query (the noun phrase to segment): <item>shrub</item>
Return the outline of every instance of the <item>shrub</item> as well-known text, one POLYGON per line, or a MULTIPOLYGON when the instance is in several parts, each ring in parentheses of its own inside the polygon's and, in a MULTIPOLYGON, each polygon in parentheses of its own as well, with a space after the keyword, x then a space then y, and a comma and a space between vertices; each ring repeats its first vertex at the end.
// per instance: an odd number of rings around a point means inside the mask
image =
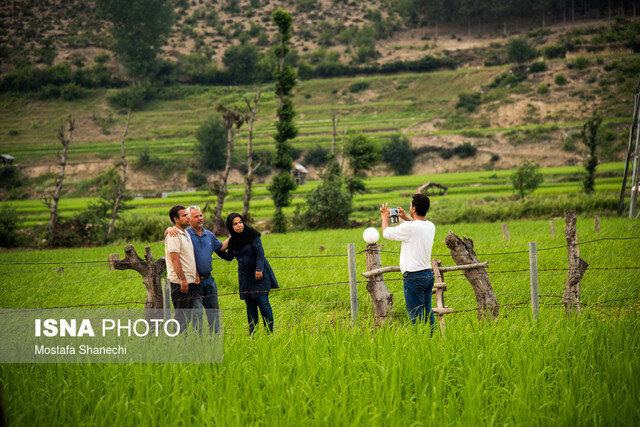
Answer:
POLYGON ((440 152, 440 156, 444 159, 447 160, 454 156, 454 150, 452 149, 444 149, 440 152))
POLYGON ((518 63, 523 63, 536 58, 539 54, 538 50, 533 47, 525 37, 516 37, 518 38, 513 38, 506 44, 507 54, 510 61, 518 63))
POLYGON ((16 166, 12 165, 9 165, 0 167, 0 188, 7 190, 17 187, 21 186, 23 184, 22 177, 20 171, 16 166))
POLYGON ((567 49, 564 45, 557 44, 555 45, 546 46, 543 50, 544 57, 549 59, 560 58, 565 58, 567 49))
POLYGON ((113 108, 130 109, 138 109, 144 106, 145 103, 155 98, 157 93, 157 88, 149 83, 145 83, 138 85, 129 87, 115 91, 107 96, 107 101, 113 108))
POLYGON ((344 180, 340 166, 333 155, 331 154, 327 167, 321 176, 322 183, 311 192, 307 197, 307 207, 302 219, 303 223, 307 226, 313 228, 323 227, 324 228, 333 228, 349 225, 349 217, 352 211, 352 198, 349 191, 343 191, 344 180))
POLYGON ((529 67, 529 71, 532 73, 542 72, 547 70, 548 68, 546 62, 542 61, 537 61, 532 63, 529 67))
POLYGON ((544 83, 542 83, 538 86, 537 91, 537 93, 541 95, 547 94, 549 90, 549 88, 548 84, 544 83))
POLYGON ((481 94, 476 92, 477 93, 463 93, 459 94, 459 100, 456 106, 457 109, 461 109, 465 110, 469 112, 473 112, 481 103, 481 94))
POLYGON ((68 83, 60 88, 60 94, 63 99, 67 101, 70 101, 83 98, 87 95, 87 91, 75 83, 68 83))
POLYGON ((515 191, 519 194, 520 198, 524 198, 525 195, 534 191, 543 181, 543 177, 539 170, 539 165, 536 163, 525 159, 512 175, 511 180, 515 191))
POLYGON ((475 156, 477 152, 477 148, 470 143, 466 142, 454 148, 454 154, 455 154, 460 158, 466 158, 475 156))
POLYGON ((186 174, 186 178, 188 182, 192 185, 197 188, 201 188, 207 184, 207 177, 205 173, 199 169, 187 168, 186 174))
POLYGON ((320 145, 316 145, 306 151, 303 161, 304 161, 305 165, 309 165, 317 167, 322 166, 326 164, 330 153, 328 149, 325 148, 320 145))
POLYGON ((562 86, 568 83, 568 81, 566 77, 563 73, 557 73, 554 79, 554 80, 557 86, 562 86))
POLYGON ((352 93, 357 93, 370 88, 370 86, 368 82, 363 81, 361 82, 357 82, 350 85, 349 90, 352 93))
POLYGON ((103 64, 107 62, 110 58, 110 55, 107 53, 103 53, 96 55, 94 58, 94 62, 98 64, 103 64))
POLYGON ((409 141, 404 135, 398 134, 390 136, 392 137, 382 145, 381 153, 383 160, 396 175, 406 175, 410 174, 414 164, 416 154, 409 141))
POLYGON ((588 58, 584 57, 577 57, 572 63, 573 67, 577 70, 583 70, 590 66, 591 62, 588 58))

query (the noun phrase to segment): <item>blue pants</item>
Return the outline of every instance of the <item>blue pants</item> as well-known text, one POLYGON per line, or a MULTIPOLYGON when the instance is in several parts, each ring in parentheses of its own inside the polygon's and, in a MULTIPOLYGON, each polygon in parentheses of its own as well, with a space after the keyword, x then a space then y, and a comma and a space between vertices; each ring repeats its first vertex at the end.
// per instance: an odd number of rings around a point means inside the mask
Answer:
POLYGON ((194 321, 198 330, 201 328, 202 322, 202 310, 203 306, 206 314, 210 330, 212 332, 218 333, 219 329, 219 307, 217 286, 213 277, 210 275, 204 278, 201 278, 198 286, 198 294, 202 298, 194 298, 192 307, 194 310, 194 321))
POLYGON ((249 326, 249 330, 250 334, 253 334, 259 320, 258 315, 258 308, 259 310, 264 324, 272 334, 273 330, 274 319, 272 309, 269 300, 269 296, 268 292, 261 293, 249 294, 244 301, 245 301, 247 309, 247 315, 249 326))
POLYGON ((413 325, 417 319, 419 323, 426 323, 428 315, 432 333, 435 322, 435 318, 432 309, 432 293, 434 282, 432 269, 414 272, 407 272, 403 274, 404 280, 404 292, 406 304, 406 309, 413 325))

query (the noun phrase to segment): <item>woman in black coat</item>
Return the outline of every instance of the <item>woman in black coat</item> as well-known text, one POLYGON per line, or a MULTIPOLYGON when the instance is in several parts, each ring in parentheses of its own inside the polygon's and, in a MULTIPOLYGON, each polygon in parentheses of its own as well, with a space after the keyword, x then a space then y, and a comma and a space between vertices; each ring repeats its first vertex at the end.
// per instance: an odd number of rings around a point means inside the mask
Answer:
POLYGON ((274 320, 272 309, 269 300, 269 293, 270 289, 279 287, 276 278, 270 265, 265 256, 263 247, 260 238, 261 234, 253 228, 245 225, 242 216, 236 213, 232 213, 227 217, 226 225, 231 237, 225 241, 221 250, 216 253, 223 259, 231 261, 235 258, 238 263, 239 294, 241 299, 245 301, 247 309, 247 315, 250 331, 252 335, 258 322, 258 308, 264 324, 272 333, 274 320))

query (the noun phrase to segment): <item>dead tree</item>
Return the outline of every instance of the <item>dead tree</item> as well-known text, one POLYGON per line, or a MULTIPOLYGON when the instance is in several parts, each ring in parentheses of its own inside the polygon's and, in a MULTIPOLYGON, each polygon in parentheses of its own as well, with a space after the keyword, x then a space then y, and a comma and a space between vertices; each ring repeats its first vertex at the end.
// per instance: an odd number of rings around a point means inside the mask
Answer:
POLYGON ((125 246, 125 259, 120 261, 119 254, 110 254, 108 258, 110 268, 121 270, 133 269, 142 275, 144 285, 147 292, 147 297, 145 303, 145 309, 150 310, 163 309, 163 298, 161 281, 162 275, 166 269, 166 265, 165 258, 161 256, 158 260, 154 260, 150 246, 145 246, 145 260, 141 259, 132 245, 125 246))
POLYGON ((52 239, 55 231, 55 226, 58 219, 58 203, 62 190, 65 177, 68 153, 68 149, 72 139, 73 133, 75 129, 75 122, 70 115, 67 122, 67 130, 65 135, 65 131, 62 119, 61 119, 57 137, 63 147, 63 151, 58 153, 60 172, 56 188, 52 196, 47 195, 43 195, 43 200, 50 210, 50 216, 48 225, 49 233, 49 238, 52 239))
MULTIPOLYGON (((492 287, 487 273, 484 267, 479 266, 475 268, 462 270, 474 289, 478 308, 478 320, 482 319, 485 313, 495 320, 499 315, 499 305, 494 291, 492 287)), ((474 250, 474 246, 473 241, 465 236, 461 239, 450 230, 449 233, 445 239, 445 243, 450 250, 453 260, 457 265, 468 264, 478 264, 479 260, 474 250)))
POLYGON ((577 220, 575 211, 569 211, 565 213, 566 224, 565 233, 565 238, 567 242, 569 269, 563 296, 563 301, 566 314, 571 315, 574 311, 579 314, 580 310, 579 302, 580 288, 580 282, 589 264, 579 257, 578 239, 576 226, 577 220))
POLYGON ((248 215, 251 196, 251 190, 255 172, 261 165, 264 159, 260 159, 256 165, 253 165, 252 150, 253 131, 254 123, 256 119, 261 92, 259 89, 254 98, 253 103, 250 103, 248 99, 244 99, 250 113, 246 113, 245 120, 249 125, 247 156, 247 173, 245 176, 245 190, 244 195, 242 216, 246 219, 248 215))
POLYGON ((131 109, 128 110, 127 118, 126 123, 121 142, 121 153, 122 173, 122 177, 116 198, 112 212, 111 221, 108 230, 107 236, 107 240, 111 239, 114 229, 115 222, 122 199, 124 193, 126 188, 127 176, 127 165, 125 153, 125 142, 128 131, 131 113, 131 109))
POLYGON ((227 182, 231 167, 231 163, 233 150, 234 138, 233 128, 239 129, 245 121, 245 115, 227 108, 220 104, 217 109, 222 113, 223 123, 227 131, 227 149, 225 169, 222 174, 217 176, 213 185, 213 189, 217 196, 217 203, 214 212, 214 234, 219 235, 226 234, 226 228, 222 216, 222 211, 227 192, 227 182))

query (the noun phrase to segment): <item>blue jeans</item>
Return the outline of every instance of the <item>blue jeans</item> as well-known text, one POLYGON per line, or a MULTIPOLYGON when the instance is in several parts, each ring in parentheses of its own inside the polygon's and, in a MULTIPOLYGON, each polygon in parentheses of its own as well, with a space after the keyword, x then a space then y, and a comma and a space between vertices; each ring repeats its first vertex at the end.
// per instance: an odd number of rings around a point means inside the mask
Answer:
POLYGON ((197 294, 201 298, 194 298, 192 304, 194 320, 197 329, 200 330, 202 323, 202 308, 204 307, 208 322, 210 331, 213 332, 218 333, 219 329, 219 307, 217 286, 213 277, 211 275, 200 279, 200 282, 197 286, 197 294))
POLYGON ((247 315, 249 326, 249 330, 250 334, 253 334, 259 320, 258 315, 258 308, 259 310, 264 324, 272 334, 273 330, 274 319, 272 309, 269 300, 269 296, 268 292, 251 294, 244 300, 247 308, 247 315))
POLYGON ((432 310, 432 293, 434 282, 433 271, 429 269, 415 272, 407 272, 403 274, 404 280, 404 292, 406 304, 406 309, 413 325, 417 319, 421 323, 425 323, 428 315, 432 333, 435 322, 435 317, 432 310))

